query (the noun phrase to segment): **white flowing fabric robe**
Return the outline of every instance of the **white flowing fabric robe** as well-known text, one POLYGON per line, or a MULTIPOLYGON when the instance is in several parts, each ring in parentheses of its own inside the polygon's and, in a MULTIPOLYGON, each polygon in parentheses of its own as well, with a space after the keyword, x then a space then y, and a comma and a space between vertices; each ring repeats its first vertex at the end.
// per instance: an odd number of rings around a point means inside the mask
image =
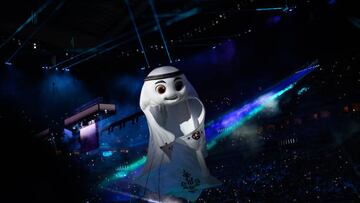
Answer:
MULTIPOLYGON (((181 101, 175 104, 164 104, 158 99, 154 99, 154 81, 145 81, 142 90, 140 98, 140 106, 146 117, 150 133, 147 157, 147 159, 141 175, 135 180, 136 184, 140 185, 151 191, 159 194, 162 196, 170 195, 184 198, 194 202, 199 196, 203 189, 219 185, 220 183, 217 179, 210 175, 204 159, 207 155, 204 125, 205 117, 205 110, 203 104, 198 98, 197 94, 192 86, 187 80, 185 76, 181 75, 186 90, 181 101)), ((171 71, 175 69, 171 67, 171 71)))

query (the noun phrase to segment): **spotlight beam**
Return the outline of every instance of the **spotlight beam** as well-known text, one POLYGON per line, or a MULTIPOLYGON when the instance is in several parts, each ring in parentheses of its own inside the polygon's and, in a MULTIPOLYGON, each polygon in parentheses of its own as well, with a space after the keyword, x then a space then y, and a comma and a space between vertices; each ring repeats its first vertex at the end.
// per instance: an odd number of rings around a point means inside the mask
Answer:
POLYGON ((295 8, 296 10, 296 6, 290 7, 286 5, 285 7, 276 7, 262 8, 258 8, 254 10, 257 11, 277 11, 290 12, 294 10, 295 8))
POLYGON ((10 36, 0 45, 0 49, 4 46, 19 32, 35 18, 33 17, 37 15, 41 12, 53 1, 51 0, 47 0, 42 6, 37 9, 38 10, 34 12, 22 25, 18 27, 16 31, 10 36))
POLYGON ((166 22, 165 25, 168 26, 172 24, 180 21, 195 15, 199 13, 200 11, 200 9, 198 8, 194 8, 190 10, 178 15, 179 16, 174 17, 173 19, 166 22))
POLYGON ((285 8, 281 7, 273 7, 271 8, 257 8, 256 11, 271 11, 282 10, 285 8))
MULTIPOLYGON (((67 68, 70 68, 79 64, 85 61, 87 61, 97 56, 114 49, 131 41, 136 39, 138 37, 132 36, 134 37, 129 38, 126 40, 112 46, 102 50, 94 54, 82 59, 67 66, 67 68)), ((149 30, 147 31, 142 33, 146 34, 151 32, 151 30, 149 30)))
POLYGON ((165 38, 163 34, 161 26, 159 20, 158 15, 156 11, 156 8, 155 8, 153 0, 149 0, 149 3, 151 7, 156 23, 161 37, 167 54, 168 58, 170 63, 172 63, 172 61, 168 48, 165 38))
POLYGON ((40 31, 49 21, 60 8, 64 5, 64 0, 57 5, 57 6, 41 25, 36 28, 31 34, 22 44, 8 59, 6 62, 7 63, 12 63, 12 61, 16 56, 29 41, 32 37, 40 31))
POLYGON ((128 0, 125 0, 125 3, 128 9, 129 15, 135 31, 141 48, 143 54, 148 68, 150 67, 149 62, 147 57, 146 52, 144 48, 140 34, 137 27, 133 13, 129 4, 128 0))
MULTIPOLYGON (((105 46, 119 40, 124 40, 125 37, 129 37, 132 32, 133 31, 129 31, 125 33, 124 33, 119 36, 114 38, 115 39, 110 39, 87 50, 69 58, 69 59, 64 60, 50 67, 50 69, 52 69, 60 66, 75 59, 76 59, 89 53, 98 52, 93 55, 98 55, 102 48, 103 49, 109 49, 104 47, 107 47, 105 46)), ((149 26, 152 24, 150 23, 148 23, 144 25, 140 28, 143 29, 148 28, 149 30, 149 26)), ((122 42, 116 44, 123 44, 123 42, 122 42)))
POLYGON ((69 58, 69 59, 64 60, 50 67, 50 69, 52 69, 60 66, 66 63, 82 56, 89 53, 98 51, 102 47, 125 37, 129 35, 130 33, 131 32, 127 32, 113 39, 110 39, 98 45, 87 50, 69 58))
MULTIPOLYGON (((74 62, 72 64, 65 66, 69 68, 88 60, 108 51, 109 51, 135 39, 137 38, 135 37, 131 37, 131 38, 116 44, 108 48, 103 48, 104 46, 109 44, 115 41, 116 40, 122 39, 126 36, 130 35, 132 32, 130 31, 120 36, 113 40, 109 40, 98 45, 90 49, 70 58, 58 63, 51 67, 49 68, 52 69, 56 67, 57 67, 73 60, 80 57, 92 52, 98 51, 99 52, 95 53, 87 57, 74 62), (104 50, 97 51, 102 48, 104 50)), ((141 27, 141 29, 146 29, 147 27, 147 30, 142 32, 144 36, 145 35, 152 32, 157 30, 157 27, 149 28, 150 23, 147 24, 141 27)), ((166 22, 167 27, 173 24, 171 23, 175 23, 179 21, 178 20, 174 21, 175 18, 178 18, 176 17, 173 18, 166 22)), ((182 18, 181 20, 182 20, 186 18, 182 18)))
MULTIPOLYGON (((107 45, 125 37, 131 34, 133 32, 129 31, 114 38, 111 38, 97 45, 86 50, 74 56, 72 56, 68 59, 66 59, 54 65, 48 68, 52 69, 55 68, 70 61, 80 57, 86 54, 98 51, 100 49, 106 45, 107 45)), ((124 26, 127 22, 127 20, 123 20, 121 24, 123 26, 118 26, 117 29, 124 26)), ((141 8, 141 12, 143 12, 145 8, 145 6, 142 6, 141 8)), ((142 28, 146 27, 150 25, 150 23, 147 24, 142 27, 142 28)))

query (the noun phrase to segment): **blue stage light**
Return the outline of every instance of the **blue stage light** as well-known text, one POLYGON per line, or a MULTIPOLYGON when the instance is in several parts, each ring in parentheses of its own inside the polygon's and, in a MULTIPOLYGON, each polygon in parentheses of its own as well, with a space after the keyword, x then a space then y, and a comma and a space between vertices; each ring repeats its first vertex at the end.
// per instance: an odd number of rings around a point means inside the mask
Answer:
POLYGON ((303 94, 311 88, 308 87, 304 87, 300 89, 297 93, 298 95, 302 95, 303 94))
POLYGON ((5 65, 10 66, 14 65, 9 61, 7 61, 6 60, 5 65))
POLYGON ((103 157, 109 157, 113 155, 113 152, 111 151, 103 151, 102 154, 103 157))

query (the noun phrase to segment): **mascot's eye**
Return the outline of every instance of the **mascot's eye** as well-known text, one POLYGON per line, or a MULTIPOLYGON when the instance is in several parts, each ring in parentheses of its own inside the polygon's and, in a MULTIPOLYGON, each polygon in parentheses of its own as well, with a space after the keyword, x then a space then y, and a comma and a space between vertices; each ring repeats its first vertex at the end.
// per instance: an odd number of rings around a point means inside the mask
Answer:
POLYGON ((166 89, 167 88, 163 85, 157 85, 159 86, 155 86, 157 87, 155 88, 158 93, 161 94, 165 93, 166 89))
POLYGON ((184 86, 182 81, 179 81, 175 83, 175 89, 178 91, 180 91, 184 86))

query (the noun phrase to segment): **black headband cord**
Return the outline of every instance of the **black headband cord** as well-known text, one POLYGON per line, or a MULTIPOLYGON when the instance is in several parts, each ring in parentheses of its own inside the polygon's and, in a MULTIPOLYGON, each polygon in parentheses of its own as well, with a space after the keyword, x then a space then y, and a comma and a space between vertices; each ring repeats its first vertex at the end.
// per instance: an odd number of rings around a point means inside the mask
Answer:
POLYGON ((177 71, 169 73, 158 75, 148 76, 143 80, 145 81, 154 80, 168 78, 177 76, 182 74, 182 72, 180 71, 177 71))

